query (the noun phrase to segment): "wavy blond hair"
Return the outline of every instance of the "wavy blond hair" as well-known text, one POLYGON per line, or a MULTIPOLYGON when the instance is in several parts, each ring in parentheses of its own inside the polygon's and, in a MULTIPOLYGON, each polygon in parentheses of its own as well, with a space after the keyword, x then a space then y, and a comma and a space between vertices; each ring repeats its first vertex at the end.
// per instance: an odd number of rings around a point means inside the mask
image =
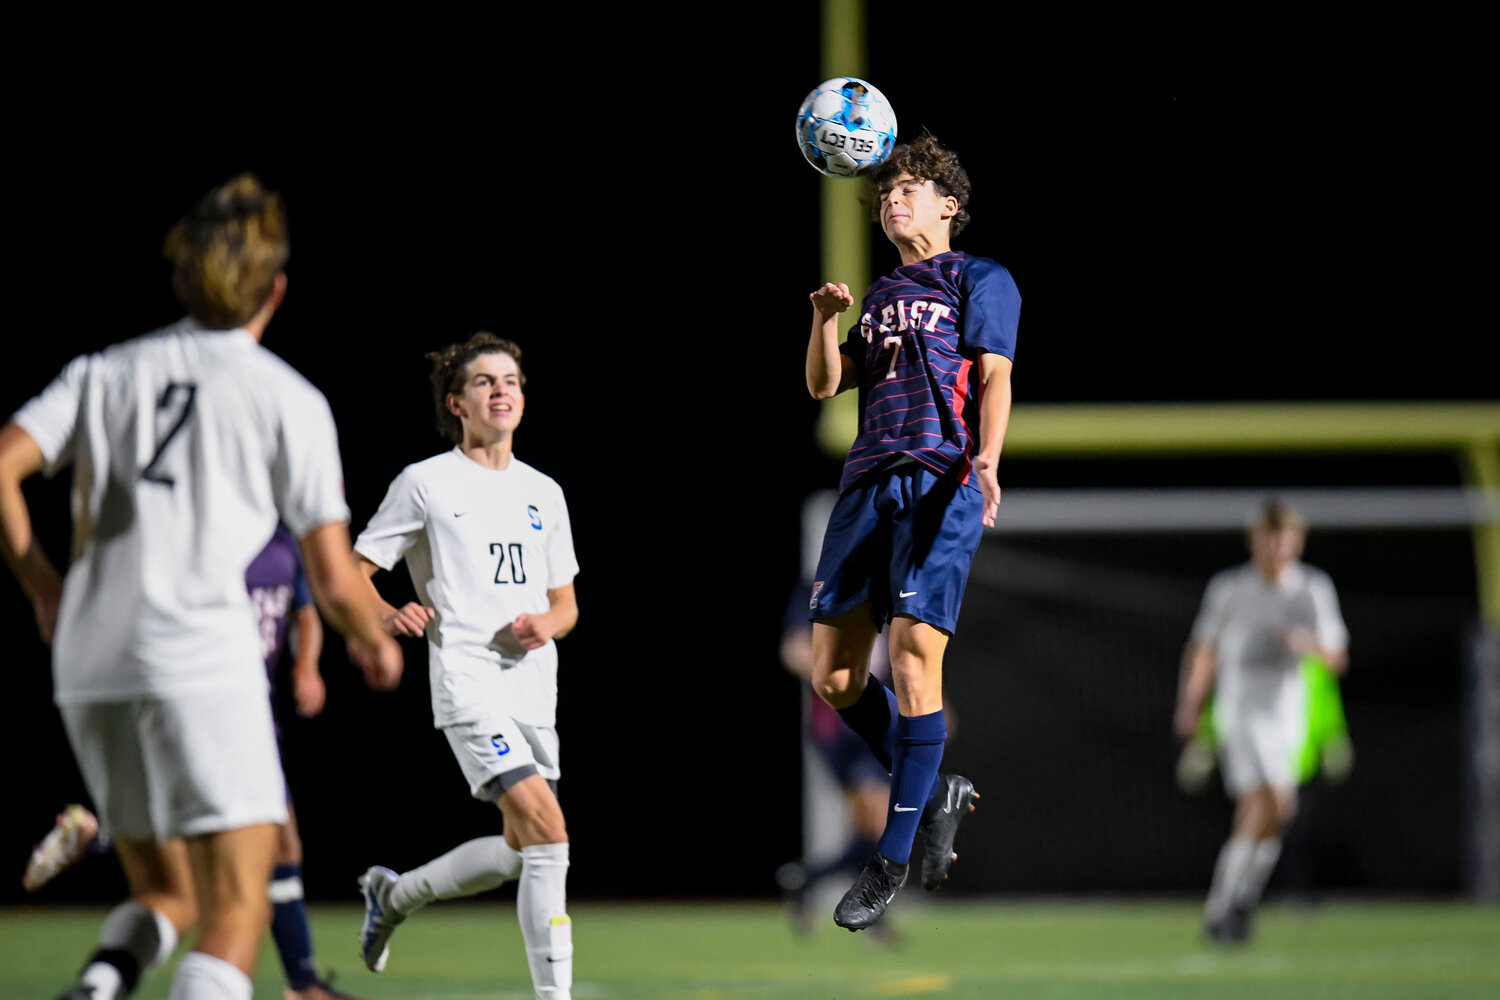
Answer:
POLYGON ((209 192, 167 233, 163 253, 173 266, 173 284, 191 315, 210 329, 233 329, 249 321, 269 299, 276 276, 284 270, 290 251, 286 214, 280 194, 267 191, 255 174, 242 173, 209 192))

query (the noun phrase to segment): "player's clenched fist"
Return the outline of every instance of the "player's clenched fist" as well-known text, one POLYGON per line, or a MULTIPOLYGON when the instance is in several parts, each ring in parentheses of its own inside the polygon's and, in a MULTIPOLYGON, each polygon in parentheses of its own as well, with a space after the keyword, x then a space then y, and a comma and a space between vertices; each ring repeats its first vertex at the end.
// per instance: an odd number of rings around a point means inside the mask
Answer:
POLYGON ((395 636, 419 637, 424 634, 426 625, 436 615, 434 610, 414 602, 409 602, 390 615, 385 617, 382 623, 388 634, 395 636))
POLYGON ((511 628, 512 636, 527 650, 535 650, 545 645, 552 637, 551 630, 547 628, 543 618, 524 612, 513 621, 511 628))
POLYGON ((399 683, 403 670, 404 662, 400 648, 390 637, 382 636, 373 644, 350 639, 348 650, 351 661, 361 669, 370 688, 377 691, 392 691, 399 683))
POLYGON ((821 316, 827 317, 846 311, 853 303, 853 298, 847 284, 829 282, 809 295, 814 308, 821 316))

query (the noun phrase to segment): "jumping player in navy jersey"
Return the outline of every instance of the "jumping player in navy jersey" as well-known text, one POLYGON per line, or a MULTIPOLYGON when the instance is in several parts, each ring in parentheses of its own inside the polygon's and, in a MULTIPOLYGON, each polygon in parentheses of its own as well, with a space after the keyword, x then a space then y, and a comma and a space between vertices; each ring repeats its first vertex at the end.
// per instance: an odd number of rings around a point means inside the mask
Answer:
POLYGON ((922 885, 932 891, 946 879, 958 825, 979 798, 970 779, 938 771, 947 735, 942 692, 942 659, 957 620, 970 565, 984 528, 993 527, 1000 500, 997 467, 1011 406, 1010 380, 1021 298, 1009 271, 994 261, 951 249, 951 240, 967 225, 970 182, 956 155, 926 135, 897 147, 873 176, 875 216, 901 256, 901 265, 871 285, 845 342, 839 343, 839 316, 855 303, 847 285, 829 283, 811 293, 813 317, 806 360, 807 388, 820 400, 857 387, 861 422, 841 475, 840 496, 830 517, 809 603, 813 627, 814 687, 892 772, 887 824, 872 858, 834 910, 836 924, 856 931, 876 924, 905 880, 916 834, 923 833, 922 885), (886 625, 894 691, 868 672, 872 647, 886 625))

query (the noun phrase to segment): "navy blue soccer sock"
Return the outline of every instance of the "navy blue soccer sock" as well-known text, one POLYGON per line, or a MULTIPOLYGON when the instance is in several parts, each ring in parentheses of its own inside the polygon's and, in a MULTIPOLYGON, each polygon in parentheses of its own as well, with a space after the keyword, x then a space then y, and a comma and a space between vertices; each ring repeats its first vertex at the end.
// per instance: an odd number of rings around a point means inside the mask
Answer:
POLYGON ((272 911, 271 932, 286 974, 289 988, 293 990, 306 989, 317 981, 310 928, 302 891, 299 865, 277 865, 274 871, 271 887, 272 911))
POLYGON ((877 849, 888 859, 903 864, 908 862, 917 829, 937 778, 947 733, 944 713, 942 709, 926 715, 913 717, 897 716, 891 797, 886 826, 877 849))
POLYGON ((872 674, 867 674, 866 685, 858 700, 852 705, 838 710, 838 714, 851 729, 864 740, 876 758, 889 773, 892 769, 899 713, 896 697, 893 691, 872 674))

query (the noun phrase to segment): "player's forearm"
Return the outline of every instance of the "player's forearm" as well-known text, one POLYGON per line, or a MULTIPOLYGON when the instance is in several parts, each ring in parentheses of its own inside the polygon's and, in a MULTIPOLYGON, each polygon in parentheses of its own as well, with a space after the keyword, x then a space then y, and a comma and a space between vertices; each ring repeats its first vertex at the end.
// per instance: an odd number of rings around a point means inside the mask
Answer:
POLYGON ((382 613, 377 595, 372 599, 373 583, 356 569, 350 545, 347 527, 340 521, 317 527, 300 541, 308 583, 322 613, 332 627, 348 639, 377 644, 386 637, 381 624, 382 613))
POLYGON ((1216 669, 1216 658, 1214 648, 1204 643, 1192 642, 1185 653, 1179 684, 1179 704, 1195 712, 1202 706, 1212 688, 1216 669))
POLYGON ((293 672, 303 674, 319 674, 319 666, 323 642, 322 623, 316 608, 312 606, 305 606, 295 613, 294 623, 295 631, 293 672))
POLYGON ((815 399, 829 399, 840 391, 843 378, 843 357, 838 348, 838 313, 824 319, 815 308, 806 359, 806 381, 809 391, 815 399))
POLYGON ((40 594, 55 593, 61 588, 61 577, 36 541, 28 507, 21 484, 41 467, 41 454, 30 435, 9 423, 0 433, 0 552, 27 596, 34 599, 40 594))
POLYGON ((980 407, 979 446, 977 458, 990 467, 997 465, 1002 450, 1012 405, 1012 390, 1008 361, 1002 370, 994 371, 985 383, 980 407))
POLYGON ((539 617, 544 617, 550 636, 555 640, 563 637, 571 632, 577 623, 579 615, 576 600, 571 594, 559 595, 549 594, 551 605, 550 610, 539 617))

